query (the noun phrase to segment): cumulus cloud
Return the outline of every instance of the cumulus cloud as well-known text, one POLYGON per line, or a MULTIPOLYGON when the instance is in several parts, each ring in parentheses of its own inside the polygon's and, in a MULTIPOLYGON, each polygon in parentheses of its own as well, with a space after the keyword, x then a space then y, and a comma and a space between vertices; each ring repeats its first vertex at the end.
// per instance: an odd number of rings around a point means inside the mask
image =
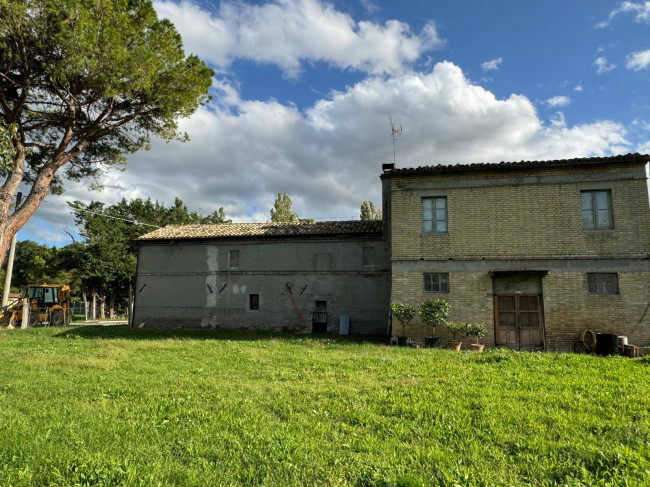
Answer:
POLYGON ((583 87, 582 85, 576 85, 573 89, 578 92, 582 92, 584 88, 583 87))
POLYGON ((552 107, 558 107, 565 106, 569 105, 571 101, 570 97, 566 96, 555 96, 546 100, 545 103, 552 107))
POLYGON ((618 14, 630 13, 634 14, 635 21, 639 23, 650 23, 650 1, 637 2, 623 1, 619 7, 611 11, 607 19, 594 25, 597 28, 604 28, 610 25, 610 23, 618 14))
POLYGON ((596 67, 596 72, 600 74, 608 72, 614 69, 616 65, 612 63, 610 64, 605 56, 599 56, 593 63, 596 67))
POLYGON ((646 68, 650 67, 650 49, 636 52, 629 54, 626 58, 626 66, 627 68, 635 71, 639 71, 646 68))
POLYGON ((500 65, 502 62, 502 57, 501 57, 488 61, 482 63, 481 66, 484 71, 489 71, 498 70, 500 65))
POLYGON ((221 206, 234 221, 269 221, 269 211, 278 192, 289 193, 299 216, 319 219, 358 218, 360 203, 365 200, 380 201, 380 164, 392 160, 392 149, 387 111, 405 130, 397 140, 397 166, 403 167, 443 163, 497 162, 504 160, 548 159, 606 155, 630 151, 625 128, 619 123, 605 121, 569 126, 560 112, 550 121, 541 120, 532 102, 524 96, 516 94, 502 99, 466 78, 460 68, 449 62, 440 62, 429 73, 410 72, 389 78, 371 77, 319 101, 305 111, 272 100, 264 101, 242 99, 236 88, 222 80, 215 84, 234 106, 226 107, 217 100, 180 124, 192 139, 186 144, 154 141, 151 151, 131 155, 126 172, 109 172, 105 181, 108 186, 103 193, 89 193, 80 184, 72 184, 63 196, 50 196, 28 228, 35 229, 39 217, 55 230, 72 219, 59 204, 72 199, 97 199, 111 203, 122 197, 150 196, 170 204, 177 195, 190 207, 208 213, 221 206))
POLYGON ((182 36, 186 49, 219 68, 227 69, 235 58, 276 65, 289 77, 298 77, 304 63, 320 61, 339 68, 364 71, 372 74, 399 73, 418 59, 423 52, 443 47, 444 41, 440 38, 433 22, 428 22, 419 34, 412 32, 408 24, 395 20, 389 20, 383 25, 368 21, 357 22, 348 15, 319 0, 278 0, 260 5, 253 5, 241 2, 222 2, 215 12, 208 12, 194 3, 164 0, 153 3, 159 16, 170 19, 182 36))

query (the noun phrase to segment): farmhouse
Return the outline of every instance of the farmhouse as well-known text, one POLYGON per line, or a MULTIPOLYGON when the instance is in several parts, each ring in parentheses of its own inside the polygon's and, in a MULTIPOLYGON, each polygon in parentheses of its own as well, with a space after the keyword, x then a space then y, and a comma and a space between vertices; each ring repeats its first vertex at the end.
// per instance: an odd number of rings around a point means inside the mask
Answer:
MULTIPOLYGON (((631 342, 644 345, 650 342, 650 217, 647 166, 650 156, 632 154, 602 158, 401 168, 386 163, 381 174, 383 221, 201 225, 162 228, 140 238, 133 326, 150 327, 209 327, 338 332, 341 322, 348 323, 350 334, 386 334, 391 300, 416 305, 426 300, 441 298, 451 302, 453 321, 482 322, 488 325, 486 345, 535 350, 569 350, 583 329, 627 335, 631 342)), ((420 342, 432 332, 416 319, 407 333, 420 342)), ((446 341, 446 329, 435 331, 446 341)))
POLYGON ((283 331, 338 332, 342 316, 350 334, 385 334, 387 330, 387 309, 390 292, 390 265, 381 221, 335 221, 308 223, 254 223, 210 225, 169 226, 140 237, 133 325, 143 327, 170 327, 256 329, 283 331))
MULTIPOLYGON (((422 167, 399 170, 385 164, 382 180, 390 186, 391 223, 392 271, 391 300, 416 304, 428 299, 445 298, 452 304, 451 320, 487 323, 489 332, 483 340, 485 344, 521 349, 568 350, 584 329, 627 335, 632 343, 647 345, 650 340, 650 219, 646 166, 650 156, 631 154, 626 156, 566 160, 422 167)), ((417 322, 408 334, 420 339, 432 333, 417 322)), ((436 330, 445 338, 445 330, 436 330)))

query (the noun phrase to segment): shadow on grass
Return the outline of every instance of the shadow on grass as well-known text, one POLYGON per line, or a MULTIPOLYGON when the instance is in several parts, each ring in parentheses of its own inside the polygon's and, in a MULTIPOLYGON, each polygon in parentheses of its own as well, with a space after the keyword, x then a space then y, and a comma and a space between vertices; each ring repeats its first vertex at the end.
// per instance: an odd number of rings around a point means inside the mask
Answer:
POLYGON ((126 326, 98 326, 88 325, 65 329, 54 336, 61 338, 114 339, 141 340, 182 339, 201 340, 224 340, 247 341, 275 340, 290 341, 326 341, 341 344, 356 344, 366 342, 382 344, 388 344, 388 337, 370 335, 360 335, 342 336, 327 334, 311 334, 280 332, 232 330, 215 330, 181 329, 177 330, 161 329, 137 329, 126 326))

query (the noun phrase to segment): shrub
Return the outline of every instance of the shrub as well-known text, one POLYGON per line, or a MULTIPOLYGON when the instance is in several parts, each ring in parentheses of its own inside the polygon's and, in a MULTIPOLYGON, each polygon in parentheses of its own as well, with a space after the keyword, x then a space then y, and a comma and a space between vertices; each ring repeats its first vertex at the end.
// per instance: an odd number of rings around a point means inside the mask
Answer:
POLYGON ((478 343, 479 339, 485 336, 487 332, 487 329, 485 325, 481 323, 476 323, 472 324, 467 324, 466 335, 468 336, 472 336, 476 337, 476 343, 478 343))
POLYGON ((432 334, 434 333, 436 326, 446 324, 451 306, 446 300, 429 300, 420 304, 419 309, 419 315, 424 323, 432 328, 432 334))
POLYGON ((468 323, 458 322, 447 322, 446 325, 449 330, 452 334, 455 342, 457 338, 457 336, 462 335, 467 333, 468 323))
POLYGON ((411 305, 407 303, 400 303, 394 302, 390 304, 393 316, 399 321, 402 327, 403 335, 405 335, 405 329, 415 317, 415 308, 411 305))

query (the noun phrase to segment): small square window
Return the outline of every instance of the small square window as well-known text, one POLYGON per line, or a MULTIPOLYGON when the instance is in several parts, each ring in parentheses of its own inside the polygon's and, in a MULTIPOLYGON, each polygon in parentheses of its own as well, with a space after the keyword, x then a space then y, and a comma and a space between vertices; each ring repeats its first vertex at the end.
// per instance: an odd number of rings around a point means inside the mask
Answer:
POLYGON ((615 273, 587 273, 587 286, 589 294, 610 295, 614 295, 619 294, 618 279, 618 275, 615 273))
POLYGON ((375 251, 374 247, 363 247, 363 252, 362 259, 364 268, 365 267, 375 267, 375 251))
POLYGON ((259 310, 259 294, 249 294, 249 309, 252 310, 259 310))
POLYGON ((448 229, 447 224, 447 197, 430 197, 421 199, 422 207, 422 233, 447 233, 448 229))
POLYGON ((228 267, 231 268, 238 268, 239 266, 239 250, 229 250, 228 255, 228 267))
POLYGON ((424 292, 434 292, 449 293, 449 273, 425 273, 424 276, 424 292))
POLYGON ((581 191, 581 199, 583 228, 588 230, 614 229, 611 195, 611 191, 607 190, 600 191, 581 191))

